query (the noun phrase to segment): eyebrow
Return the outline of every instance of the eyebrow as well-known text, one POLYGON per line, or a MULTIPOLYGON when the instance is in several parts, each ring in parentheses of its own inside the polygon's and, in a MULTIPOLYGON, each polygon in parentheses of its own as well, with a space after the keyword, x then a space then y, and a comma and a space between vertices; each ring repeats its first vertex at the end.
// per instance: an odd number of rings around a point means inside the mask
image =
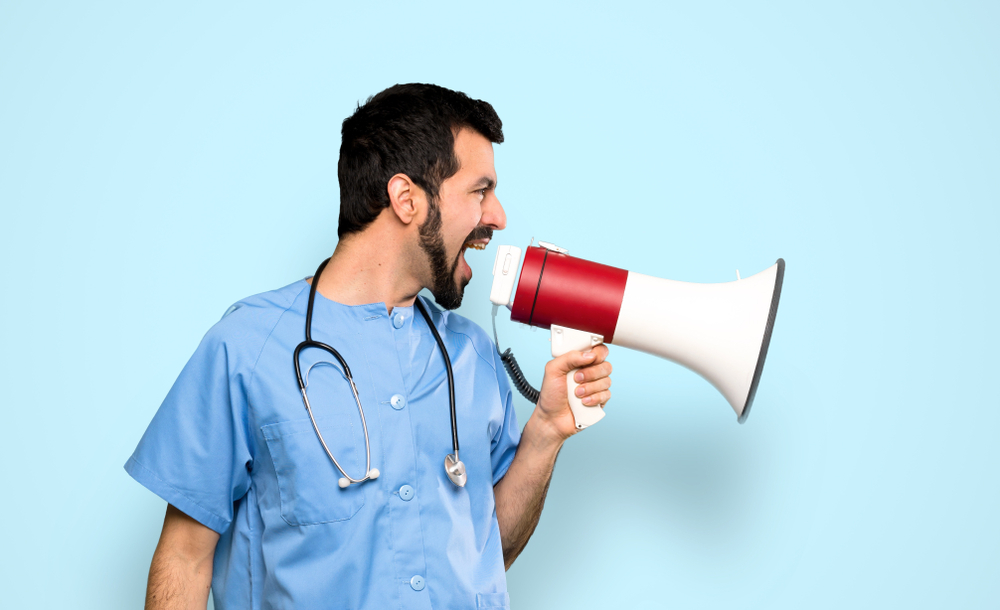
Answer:
POLYGON ((496 181, 491 178, 487 176, 482 176, 473 186, 474 190, 478 190, 482 188, 494 189, 496 185, 496 181))

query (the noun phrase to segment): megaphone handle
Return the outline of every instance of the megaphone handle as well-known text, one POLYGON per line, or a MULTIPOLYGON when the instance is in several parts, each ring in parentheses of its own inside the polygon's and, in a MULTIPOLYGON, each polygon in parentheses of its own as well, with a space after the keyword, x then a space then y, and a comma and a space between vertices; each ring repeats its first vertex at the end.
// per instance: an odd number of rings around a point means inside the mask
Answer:
POLYGON ((595 423, 604 417, 605 413, 602 405, 584 405, 580 397, 576 396, 575 392, 578 385, 574 379, 576 372, 580 369, 574 369, 568 374, 567 379, 568 400, 573 413, 577 429, 581 430, 595 423))
MULTIPOLYGON (((555 325, 551 325, 552 356, 557 357, 574 350, 583 351, 603 343, 603 336, 555 325)), ((584 405, 580 397, 576 396, 576 390, 579 385, 575 380, 575 374, 580 369, 572 369, 567 376, 567 398, 575 419, 576 428, 581 430, 592 425, 604 417, 604 408, 600 405, 584 405)))

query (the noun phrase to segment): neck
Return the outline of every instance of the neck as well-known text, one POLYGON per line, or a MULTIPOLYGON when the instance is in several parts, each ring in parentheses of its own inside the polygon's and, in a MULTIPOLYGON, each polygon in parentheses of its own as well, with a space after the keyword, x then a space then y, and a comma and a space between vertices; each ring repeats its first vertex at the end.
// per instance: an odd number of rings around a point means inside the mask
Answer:
POLYGON ((390 314, 394 307, 407 307, 412 305, 423 284, 415 274, 412 266, 415 261, 423 260, 423 251, 413 252, 414 247, 403 235, 389 234, 394 232, 382 230, 377 221, 360 233, 346 237, 339 242, 319 281, 317 291, 328 299, 347 305, 358 305, 383 302, 390 314))

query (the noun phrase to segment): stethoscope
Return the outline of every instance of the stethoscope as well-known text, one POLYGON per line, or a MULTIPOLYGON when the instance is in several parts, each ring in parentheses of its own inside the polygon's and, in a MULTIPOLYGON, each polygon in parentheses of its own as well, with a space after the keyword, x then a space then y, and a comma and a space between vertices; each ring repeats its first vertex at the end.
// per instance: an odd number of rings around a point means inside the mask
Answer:
MULTIPOLYGON (((312 279, 307 307, 305 326, 305 340, 296 347, 293 354, 295 371, 302 398, 313 427, 326 454, 343 476, 338 483, 340 488, 346 488, 353 483, 361 483, 379 478, 380 470, 371 467, 371 454, 369 437, 363 408, 349 367, 337 350, 326 344, 311 339, 311 322, 315 297, 320 276, 330 259, 328 258, 321 263, 312 279), (334 356, 341 366, 351 389, 359 411, 365 438, 366 452, 366 473, 362 478, 356 479, 350 476, 336 459, 327 445, 314 417, 306 390, 307 384, 301 373, 299 359, 300 351, 310 347, 321 349, 334 356)), ((449 355, 437 330, 423 304, 417 297, 414 303, 427 323, 441 351, 445 363, 448 381, 452 435, 453 453, 445 456, 445 470, 449 479, 458 487, 464 487, 467 477, 465 466, 459 459, 459 446, 456 417, 455 395, 453 373, 449 355)))

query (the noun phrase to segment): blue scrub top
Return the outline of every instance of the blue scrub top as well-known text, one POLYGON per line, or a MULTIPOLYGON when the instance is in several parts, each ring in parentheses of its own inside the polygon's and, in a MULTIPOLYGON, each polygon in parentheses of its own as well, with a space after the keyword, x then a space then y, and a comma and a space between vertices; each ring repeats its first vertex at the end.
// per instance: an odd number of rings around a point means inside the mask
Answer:
MULTIPOLYGON (((412 307, 396 307, 389 316, 383 303, 347 307, 316 294, 312 337, 337 349, 350 367, 366 415, 373 467, 381 470, 379 479, 342 489, 338 485, 340 474, 322 449, 305 409, 293 370, 292 351, 303 338, 309 284, 302 281, 240 301, 207 334, 170 391, 125 467, 130 476, 171 504, 221 535, 215 554, 212 588, 216 608, 507 608, 509 604, 493 488, 510 467, 520 436, 508 381, 489 336, 471 321, 424 301, 450 354, 454 371, 460 454, 469 475, 465 488, 455 487, 444 473, 444 458, 452 449, 447 380, 442 355, 423 317, 412 307)), ((316 420, 332 453, 352 477, 361 478, 365 467, 365 442, 357 407, 349 386, 334 358, 312 347, 300 355, 316 420)))

